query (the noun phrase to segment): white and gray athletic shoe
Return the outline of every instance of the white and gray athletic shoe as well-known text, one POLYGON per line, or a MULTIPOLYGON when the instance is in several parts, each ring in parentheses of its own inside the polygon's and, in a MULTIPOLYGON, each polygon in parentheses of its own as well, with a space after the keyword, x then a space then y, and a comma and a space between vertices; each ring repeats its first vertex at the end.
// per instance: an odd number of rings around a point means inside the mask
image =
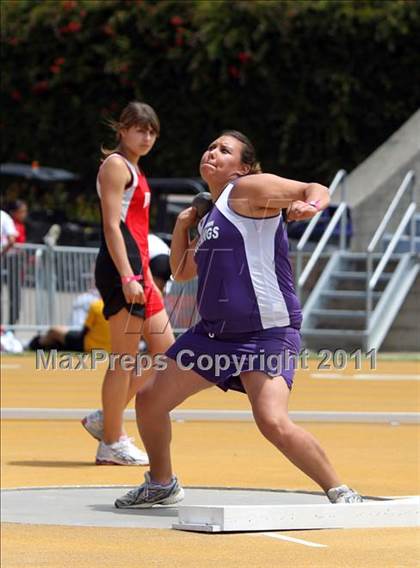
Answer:
POLYGON ((103 437, 103 414, 102 410, 97 410, 84 417, 81 421, 82 424, 89 434, 98 441, 102 441, 103 437))
POLYGON ((184 491, 178 482, 177 478, 173 477, 172 483, 167 486, 162 486, 151 482, 150 473, 146 471, 145 476, 145 482, 138 487, 130 491, 122 497, 117 499, 114 503, 116 508, 150 508, 156 505, 171 505, 182 501, 184 497, 184 491))
POLYGON ((98 448, 96 456, 96 465, 149 465, 149 460, 147 454, 135 446, 132 441, 132 438, 122 437, 118 442, 108 445, 101 441, 98 448))
POLYGON ((335 504, 352 503, 359 503, 363 502, 362 497, 356 492, 352 489, 346 485, 342 485, 335 488, 328 489, 327 495, 331 503, 335 504))

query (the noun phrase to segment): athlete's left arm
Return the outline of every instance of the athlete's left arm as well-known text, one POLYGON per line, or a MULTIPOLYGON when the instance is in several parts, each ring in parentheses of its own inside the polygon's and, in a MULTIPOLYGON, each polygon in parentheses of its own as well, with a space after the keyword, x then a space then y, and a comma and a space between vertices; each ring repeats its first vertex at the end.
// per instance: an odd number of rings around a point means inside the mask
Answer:
POLYGON ((324 209, 328 206, 329 202, 328 188, 318 183, 309 183, 301 182, 284 178, 271 174, 255 174, 241 177, 236 183, 239 195, 249 199, 251 206, 258 208, 273 210, 277 210, 288 207, 292 202, 297 201, 305 202, 316 211, 324 209))

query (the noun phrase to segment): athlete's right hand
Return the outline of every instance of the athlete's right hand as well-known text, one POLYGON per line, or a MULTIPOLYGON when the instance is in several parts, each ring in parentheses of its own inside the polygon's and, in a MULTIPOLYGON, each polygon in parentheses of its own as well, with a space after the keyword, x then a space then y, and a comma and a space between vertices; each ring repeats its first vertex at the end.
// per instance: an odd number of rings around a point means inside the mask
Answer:
POLYGON ((122 289, 127 303, 131 305, 132 303, 141 304, 145 304, 145 298, 143 286, 137 281, 132 281, 122 285, 122 289))
POLYGON ((177 220, 177 225, 185 229, 188 229, 196 226, 199 219, 198 218, 197 209, 194 207, 190 207, 179 213, 177 220))

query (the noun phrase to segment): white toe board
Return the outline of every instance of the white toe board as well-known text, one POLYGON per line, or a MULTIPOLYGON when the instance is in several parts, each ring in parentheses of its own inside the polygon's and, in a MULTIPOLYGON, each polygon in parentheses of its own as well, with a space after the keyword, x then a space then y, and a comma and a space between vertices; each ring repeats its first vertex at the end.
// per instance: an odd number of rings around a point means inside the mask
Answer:
POLYGON ((269 506, 265 505, 187 506, 179 506, 179 512, 178 522, 172 525, 173 529, 206 532, 221 532, 316 529, 341 528, 411 527, 420 525, 420 496, 413 496, 408 498, 377 501, 371 500, 356 504, 293 504, 269 506))

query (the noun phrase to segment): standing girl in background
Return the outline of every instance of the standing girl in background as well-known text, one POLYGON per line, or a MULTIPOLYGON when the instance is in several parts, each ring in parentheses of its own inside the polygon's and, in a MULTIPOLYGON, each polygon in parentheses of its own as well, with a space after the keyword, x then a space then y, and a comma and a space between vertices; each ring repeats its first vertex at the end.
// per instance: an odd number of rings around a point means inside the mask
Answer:
MULTIPOLYGON (((159 134, 160 126, 156 113, 148 104, 131 101, 123 111, 118 122, 111 124, 117 135, 118 146, 113 151, 103 150, 105 157, 100 167, 97 179, 97 189, 101 204, 102 224, 102 241, 96 264, 95 276, 96 284, 104 302, 103 316, 109 321, 112 354, 136 356, 140 340, 143 335, 152 355, 165 352, 173 342, 174 338, 163 303, 161 295, 153 282, 149 266, 148 242, 150 191, 146 178, 138 165, 139 159, 150 152, 159 134)), ((106 373, 102 389, 103 412, 97 411, 85 417, 82 422, 85 428, 100 442, 96 457, 96 464, 147 465, 149 457, 134 445, 123 429, 123 413, 127 404, 136 393, 145 377, 129 373, 117 359, 114 369, 109 368, 106 373)))

